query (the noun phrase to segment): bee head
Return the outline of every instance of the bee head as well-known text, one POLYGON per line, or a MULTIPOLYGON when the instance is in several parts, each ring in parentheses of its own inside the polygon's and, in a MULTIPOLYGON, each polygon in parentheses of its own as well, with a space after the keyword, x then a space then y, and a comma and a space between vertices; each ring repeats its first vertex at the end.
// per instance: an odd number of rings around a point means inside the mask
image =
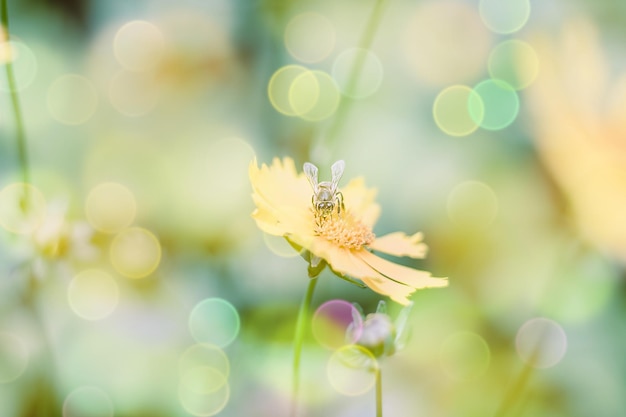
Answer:
POLYGON ((317 203, 317 210, 322 212, 326 212, 331 211, 334 207, 334 203, 330 201, 322 201, 317 203))

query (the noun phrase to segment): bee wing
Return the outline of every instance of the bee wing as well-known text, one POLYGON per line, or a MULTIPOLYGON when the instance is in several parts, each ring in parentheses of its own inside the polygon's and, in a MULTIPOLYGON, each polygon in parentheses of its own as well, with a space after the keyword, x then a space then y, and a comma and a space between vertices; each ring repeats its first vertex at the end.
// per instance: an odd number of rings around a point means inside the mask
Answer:
POLYGON ((333 189, 336 189, 339 182, 344 172, 345 168, 345 162, 342 160, 338 160, 331 166, 332 179, 331 184, 332 182, 333 189))
POLYGON ((303 170, 313 189, 316 190, 318 185, 318 169, 316 166, 309 162, 305 162, 303 166, 303 170))

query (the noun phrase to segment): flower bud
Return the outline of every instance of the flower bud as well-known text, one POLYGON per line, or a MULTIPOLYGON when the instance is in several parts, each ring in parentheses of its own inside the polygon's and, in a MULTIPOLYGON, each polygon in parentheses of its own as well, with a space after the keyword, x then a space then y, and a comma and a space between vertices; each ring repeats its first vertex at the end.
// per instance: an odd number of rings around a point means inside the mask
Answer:
POLYGON ((395 327, 390 317, 383 313, 372 313, 367 316, 363 323, 362 331, 357 343, 366 348, 377 357, 393 353, 394 347, 395 332, 395 327))

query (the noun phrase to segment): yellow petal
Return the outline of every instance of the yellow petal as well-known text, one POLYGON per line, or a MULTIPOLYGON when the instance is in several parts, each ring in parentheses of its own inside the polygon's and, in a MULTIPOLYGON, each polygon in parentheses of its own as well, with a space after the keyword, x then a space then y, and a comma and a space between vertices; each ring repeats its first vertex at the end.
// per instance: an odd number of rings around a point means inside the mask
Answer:
MULTIPOLYGON (((359 251, 348 251, 347 258, 351 265, 358 268, 361 273, 357 278, 361 279, 370 289, 382 295, 390 297, 394 301, 406 306, 409 302, 408 298, 416 289, 403 284, 389 279, 365 263, 359 255, 366 250, 359 251)), ((347 274, 354 277, 353 274, 347 274)), ((330 266, 334 269, 333 265, 330 266)))
POLYGON ((313 253, 323 258, 335 272, 363 281, 370 289, 382 295, 387 296, 404 306, 410 302, 408 298, 416 289, 406 285, 392 280, 384 276, 366 263, 359 256, 361 252, 367 252, 363 250, 354 251, 343 248, 339 248, 322 239, 317 238, 312 241, 313 253))
POLYGON ((447 279, 443 278, 432 278, 430 272, 414 269, 388 261, 373 254, 365 250, 357 252, 358 256, 368 265, 384 276, 417 289, 436 287, 444 287, 448 285, 447 279))
POLYGON ((284 158, 282 161, 275 157, 270 167, 263 163, 258 169, 256 159, 252 162, 249 168, 249 175, 251 183, 255 193, 259 194, 265 201, 275 207, 290 207, 309 208, 311 204, 312 191, 310 186, 304 175, 297 173, 294 162, 291 158, 284 158))
POLYGON ((394 232, 381 237, 376 238, 372 244, 368 245, 371 249, 399 257, 408 256, 414 258, 425 258, 428 248, 426 244, 422 242, 423 234, 419 232, 411 236, 407 236, 404 232, 394 232))
POLYGON ((344 203, 347 211, 349 211, 357 218, 372 229, 380 214, 380 206, 374 201, 377 192, 375 188, 366 188, 363 178, 359 177, 351 180, 346 186, 340 188, 344 198, 344 203))
POLYGON ((258 222, 262 221, 272 225, 279 226, 284 229, 284 233, 311 233, 313 229, 311 225, 314 221, 313 213, 308 209, 292 207, 274 207, 263 199, 260 195, 255 193, 252 197, 257 209, 253 212, 252 217, 258 222))
POLYGON ((280 236, 284 236, 288 232, 285 228, 284 225, 274 218, 270 216, 268 212, 256 209, 252 214, 253 219, 256 221, 258 227, 263 231, 271 235, 280 236))
POLYGON ((298 234, 312 234, 314 220, 310 202, 312 191, 304 175, 298 175, 293 160, 289 158, 282 160, 275 158, 271 166, 263 164, 259 169, 255 158, 249 166, 249 175, 253 190, 252 197, 257 208, 253 214, 258 226, 268 233, 277 235, 298 234))
POLYGON ((370 267, 353 256, 351 250, 345 248, 341 248, 322 238, 317 237, 311 241, 310 249, 312 253, 326 260, 332 269, 340 274, 344 274, 357 279, 361 279, 364 277, 372 277, 375 275, 370 267))
POLYGON ((378 293, 389 297, 394 301, 402 305, 407 305, 411 302, 408 297, 416 290, 414 288, 395 282, 385 278, 379 279, 364 278, 363 281, 369 288, 378 293))

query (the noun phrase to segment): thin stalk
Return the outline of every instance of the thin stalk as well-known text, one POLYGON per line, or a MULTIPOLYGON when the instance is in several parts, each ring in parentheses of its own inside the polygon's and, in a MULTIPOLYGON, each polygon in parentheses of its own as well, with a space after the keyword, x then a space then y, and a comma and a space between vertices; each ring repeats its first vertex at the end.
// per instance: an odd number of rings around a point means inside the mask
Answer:
POLYGON ((507 415, 516 404, 521 397, 527 385, 533 370, 532 366, 526 365, 514 384, 505 397, 495 414, 494 417, 503 417, 507 415))
POLYGON ((530 356, 524 366, 524 367, 503 399, 494 416, 495 417, 504 417, 509 414, 514 407, 519 403, 527 388, 531 377, 534 372, 535 367, 534 366, 537 362, 545 335, 539 336, 539 338, 530 356))
MULTIPOLYGON (((503 399, 500 405, 494 415, 494 417, 503 417, 509 414, 522 397, 533 373, 534 369, 530 364, 525 364, 524 367, 503 399)), ((538 351, 536 350, 534 355, 531 358, 531 363, 533 363, 538 351)))
MULTIPOLYGON (((23 183, 29 183, 29 166, 25 130, 23 120, 15 78, 13 63, 9 58, 5 64, 7 80, 10 93, 10 97, 15 120, 16 138, 16 146, 22 179, 23 183)), ((5 37, 7 41, 10 37, 8 9, 7 4, 7 0, 0 0, 0 22, 2 25, 2 30, 5 31, 5 37)))
POLYGON ((40 342, 42 346, 41 367, 41 372, 39 381, 34 387, 36 401, 31 404, 31 412, 36 415, 42 417, 53 417, 57 414, 58 406, 54 387, 55 377, 55 363, 51 341, 40 310, 38 301, 39 285, 36 278, 30 272, 29 277, 29 285, 26 289, 26 293, 23 300, 25 309, 30 315, 33 323, 40 338, 40 342))
MULTIPOLYGON (((366 50, 370 49, 381 21, 386 0, 375 0, 374 6, 367 22, 359 43, 358 47, 366 50)), ((331 144, 339 131, 347 115, 353 101, 353 99, 345 95, 341 95, 340 102, 334 119, 326 135, 325 140, 327 144, 331 144)), ((353 62, 349 73, 348 82, 346 86, 346 91, 350 92, 354 90, 359 80, 363 67, 366 55, 360 53, 353 62)))
POLYGON ((310 278, 306 294, 300 306, 299 310, 294 338, 293 385, 292 398, 291 417, 295 417, 297 414, 297 407, 299 394, 300 382, 299 376, 300 370, 300 363, 301 353, 304 337, 308 328, 308 319, 310 315, 310 311, 313 295, 317 282, 317 278, 310 278))
POLYGON ((382 409, 382 376, 381 369, 382 368, 378 367, 375 372, 376 372, 376 417, 382 417, 383 414, 382 409))

